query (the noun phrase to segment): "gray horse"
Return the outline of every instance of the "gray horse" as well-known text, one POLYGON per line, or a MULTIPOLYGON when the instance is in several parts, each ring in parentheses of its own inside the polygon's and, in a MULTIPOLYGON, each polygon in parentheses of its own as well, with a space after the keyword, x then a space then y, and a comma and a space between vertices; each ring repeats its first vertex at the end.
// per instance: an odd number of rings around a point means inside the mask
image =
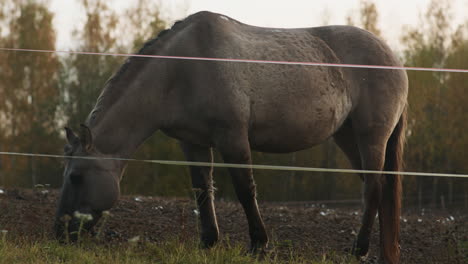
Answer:
MULTIPOLYGON (((377 170, 401 170, 408 87, 407 74, 402 70, 356 69, 333 67, 160 59, 131 57, 106 84, 93 109, 78 135, 66 128, 68 143, 65 148, 66 155, 71 156, 130 158, 142 142, 158 130, 181 141, 186 157, 189 161, 213 162, 212 148, 216 148, 226 163, 251 164, 251 149, 264 152, 283 153, 296 151, 312 147, 332 137, 356 169, 377 170)), ((278 29, 249 26, 222 15, 208 12, 200 12, 186 18, 144 45, 138 54, 296 61, 396 66, 402 65, 384 42, 367 31, 347 26, 333 26, 297 29, 278 29)), ((119 183, 127 162, 107 159, 90 160, 69 158, 66 164, 64 180, 56 217, 56 232, 59 237, 64 231, 63 216, 77 211, 92 214, 95 219, 85 227, 91 229, 104 210, 111 208, 119 197, 119 183)), ((366 256, 369 246, 369 238, 374 220, 379 214, 381 255, 385 263, 399 263, 399 226, 401 187, 400 176, 374 174, 361 176, 365 184, 365 208, 360 231, 354 249, 356 256, 366 256)), ((247 216, 252 250, 260 250, 268 245, 268 237, 256 200, 256 189, 251 169, 230 168, 230 172, 237 196, 247 216)), ((201 240, 207 248, 218 242, 219 232, 213 202, 214 191, 211 168, 191 166, 190 170, 200 212, 201 240)), ((68 232, 77 230, 77 219, 73 218, 68 226, 68 232)))

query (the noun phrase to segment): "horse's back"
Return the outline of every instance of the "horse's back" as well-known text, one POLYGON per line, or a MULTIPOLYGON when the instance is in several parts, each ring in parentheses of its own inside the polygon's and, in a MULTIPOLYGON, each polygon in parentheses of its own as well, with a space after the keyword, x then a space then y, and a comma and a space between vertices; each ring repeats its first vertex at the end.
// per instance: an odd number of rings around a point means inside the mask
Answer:
MULTIPOLYGON (((251 145, 258 150, 278 152, 287 152, 305 148, 319 143, 332 135, 337 130, 359 103, 364 90, 378 79, 369 75, 369 70, 350 70, 346 68, 262 63, 210 62, 183 72, 191 72, 192 80, 190 87, 192 96, 203 98, 203 105, 215 110, 210 113, 213 119, 220 120, 225 119, 238 121, 248 128, 251 145), (200 78, 207 75, 211 78, 200 78)), ((201 12, 186 18, 184 32, 177 40, 177 54, 204 57, 246 59, 273 61, 316 62, 366 64, 381 64, 376 55, 387 64, 396 63, 390 50, 371 34, 353 27, 342 26, 290 29, 264 28, 246 25, 225 16, 208 12, 201 12)))

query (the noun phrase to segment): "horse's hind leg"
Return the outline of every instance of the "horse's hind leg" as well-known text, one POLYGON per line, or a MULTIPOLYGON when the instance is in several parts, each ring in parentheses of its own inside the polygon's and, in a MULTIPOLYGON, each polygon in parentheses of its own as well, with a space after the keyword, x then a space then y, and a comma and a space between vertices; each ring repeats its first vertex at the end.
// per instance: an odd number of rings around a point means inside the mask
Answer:
MULTIPOLYGON (((256 198, 256 186, 253 177, 252 169, 248 168, 229 168, 236 194, 243 208, 247 218, 249 227, 249 232, 251 240, 251 250, 255 253, 266 248, 268 243, 268 237, 265 228, 258 206, 256 198)), ((232 131, 223 135, 222 139, 217 142, 217 147, 226 163, 241 164, 251 164, 251 155, 250 146, 248 140, 247 133, 240 131, 242 132, 235 133, 232 131)))
MULTIPOLYGON (((357 170, 362 170, 361 163, 361 158, 359 153, 359 149, 357 144, 355 135, 353 130, 352 123, 350 119, 348 119, 337 132, 333 136, 335 142, 339 147, 345 154, 350 162, 353 168, 357 170)), ((361 178, 363 177, 361 174, 361 178)))
MULTIPOLYGON (((218 241, 219 231, 213 202, 214 196, 214 191, 212 175, 213 169, 212 167, 208 167, 190 166, 190 171, 194 192, 196 196, 197 204, 200 212, 201 232, 201 238, 202 242, 205 247, 211 247, 218 241)), ((181 143, 182 147, 184 151, 187 161, 204 162, 213 162, 213 157, 211 148, 207 148, 185 143, 181 143)))
MULTIPOLYGON (((363 179, 365 183, 365 209, 362 220, 362 226, 358 236, 358 238, 353 246, 353 252, 357 257, 361 257, 367 255, 369 247, 369 240, 372 227, 377 212, 378 204, 378 199, 372 199, 379 196, 379 185, 376 176, 368 176, 360 174, 361 179, 363 179)), ((334 135, 334 141, 346 155, 354 169, 361 170, 365 166, 369 168, 377 168, 381 166, 379 161, 369 161, 367 157, 371 155, 368 150, 363 150, 366 154, 363 158, 367 160, 366 164, 362 164, 360 151, 356 136, 350 119, 348 119, 338 131, 334 135), (373 166, 372 163, 376 163, 373 166)), ((366 149, 366 147, 362 146, 361 149, 366 149)), ((360 144, 365 145, 365 142, 360 144)))
MULTIPOLYGON (((382 198, 383 178, 382 174, 378 173, 379 174, 366 174, 362 176, 365 184, 364 189, 365 208, 362 219, 362 225, 356 241, 355 250, 356 256, 364 256, 368 253, 370 237, 372 229, 382 198)), ((366 170, 380 171, 384 168, 387 137, 386 129, 375 129, 375 128, 364 133, 359 133, 357 138, 361 159, 362 168, 366 170)))

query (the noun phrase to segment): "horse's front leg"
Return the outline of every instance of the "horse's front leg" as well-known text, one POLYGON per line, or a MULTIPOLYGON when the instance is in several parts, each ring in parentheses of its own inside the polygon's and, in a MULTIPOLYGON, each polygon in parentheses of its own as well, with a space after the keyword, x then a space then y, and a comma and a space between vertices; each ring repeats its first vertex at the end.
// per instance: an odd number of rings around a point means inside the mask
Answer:
MULTIPOLYGON (((190 166, 190 172, 192 181, 192 185, 196 197, 197 203, 200 213, 201 235, 201 240, 204 247, 211 247, 219 240, 219 231, 215 211, 213 200, 214 200, 214 191, 212 175, 213 169, 212 167, 208 167, 190 166)), ((183 149, 187 160, 189 161, 202 162, 213 162, 213 157, 211 148, 202 147, 186 143, 181 143, 183 149)))
MULTIPOLYGON (((230 173, 237 197, 243 207, 245 213, 248 221, 250 238, 251 238, 251 251, 255 253, 262 251, 267 247, 268 241, 268 237, 265 228, 258 206, 256 198, 256 186, 253 177, 252 169, 246 168, 229 168, 230 173)), ((240 133, 226 133, 217 145, 218 148, 223 158, 225 163, 242 164, 251 164, 251 156, 250 147, 246 133, 238 132, 240 133)))

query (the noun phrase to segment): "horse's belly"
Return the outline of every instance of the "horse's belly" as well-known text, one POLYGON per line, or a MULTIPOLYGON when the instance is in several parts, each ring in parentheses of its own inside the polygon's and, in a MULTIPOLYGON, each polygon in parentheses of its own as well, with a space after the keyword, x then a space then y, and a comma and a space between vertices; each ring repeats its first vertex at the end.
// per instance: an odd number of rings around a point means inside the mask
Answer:
POLYGON ((306 149, 321 143, 324 140, 319 140, 316 138, 304 138, 290 137, 286 138, 280 137, 276 137, 264 137, 260 140, 257 139, 251 140, 250 144, 252 149, 256 151, 271 153, 289 153, 306 149))
POLYGON ((252 128, 249 132, 249 139, 252 149, 263 152, 280 153, 287 153, 306 149, 323 142, 335 133, 341 123, 335 122, 333 115, 321 120, 317 119, 304 121, 299 118, 294 120, 279 122, 271 122, 268 124, 259 124, 252 126, 252 128))
POLYGON ((259 151, 268 152, 277 152, 281 153, 299 151, 321 143, 328 139, 337 131, 349 114, 351 110, 351 103, 345 89, 337 89, 324 83, 322 86, 311 88, 307 91, 302 91, 296 95, 293 93, 298 89, 293 87, 289 88, 289 95, 284 95, 279 98, 282 100, 254 100, 251 109, 251 119, 249 133, 249 138, 252 148, 259 151))

